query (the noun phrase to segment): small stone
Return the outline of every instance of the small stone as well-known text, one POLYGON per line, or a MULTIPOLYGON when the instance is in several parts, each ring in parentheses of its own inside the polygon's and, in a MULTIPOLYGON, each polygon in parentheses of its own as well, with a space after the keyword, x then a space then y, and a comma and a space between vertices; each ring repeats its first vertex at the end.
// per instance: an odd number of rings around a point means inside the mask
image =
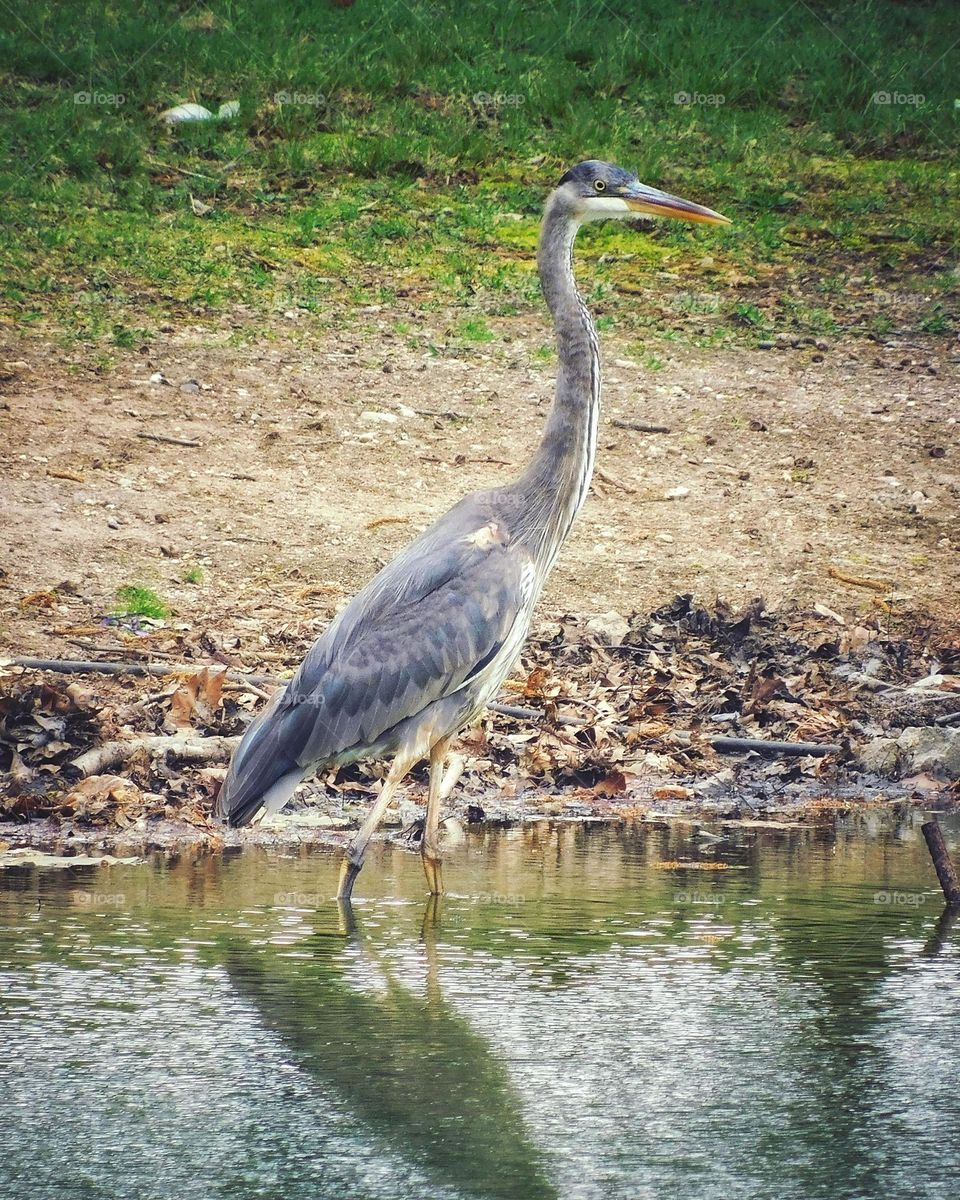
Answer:
POLYGON ((730 767, 726 767, 696 785, 696 795, 705 798, 716 798, 730 793, 734 788, 736 780, 734 770, 730 767))
POLYGON ((179 389, 182 393, 191 394, 198 394, 201 389, 199 382, 194 379, 190 379, 181 384, 179 389))
POLYGON ((399 824, 405 828, 416 824, 424 820, 424 807, 409 800, 401 799, 398 806, 399 824))
POLYGON ((614 610, 592 616, 586 623, 586 629, 590 632, 596 634, 609 644, 620 645, 629 632, 629 624, 625 618, 614 610))
POLYGON ((676 486, 666 491, 664 495, 666 500, 682 499, 690 494, 690 488, 683 486, 676 486))
POLYGON ((917 774, 924 773, 947 779, 960 779, 960 728, 928 726, 907 728, 897 740, 896 745, 905 758, 906 774, 917 774))
POLYGON ((150 383, 156 385, 166 384, 169 382, 162 372, 157 371, 150 375, 149 380, 150 383))
POLYGON ((360 419, 365 421, 386 424, 396 424, 399 418, 392 413, 370 410, 366 410, 360 413, 360 419))
POLYGON ((898 774, 899 754, 897 742, 893 739, 880 737, 875 739, 862 748, 857 756, 860 767, 865 771, 887 777, 895 778, 898 774))
POLYGON ((776 341, 765 340, 758 343, 758 348, 762 350, 769 350, 774 349, 776 345, 776 341))

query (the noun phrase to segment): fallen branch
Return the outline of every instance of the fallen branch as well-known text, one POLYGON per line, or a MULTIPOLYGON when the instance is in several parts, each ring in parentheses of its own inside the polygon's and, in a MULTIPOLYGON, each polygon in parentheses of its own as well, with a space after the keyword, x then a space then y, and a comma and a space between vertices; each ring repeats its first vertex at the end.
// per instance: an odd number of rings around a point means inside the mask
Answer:
POLYGON ((761 739, 726 737, 717 737, 708 740, 711 747, 719 752, 754 752, 790 756, 811 756, 822 757, 826 755, 840 753, 842 748, 839 744, 799 742, 781 742, 761 739))
POLYGON ((937 819, 933 817, 931 821, 924 823, 921 827, 939 882, 948 906, 960 906, 960 882, 944 840, 941 828, 937 819))
POLYGON ((240 740, 240 736, 199 738, 182 735, 165 736, 152 735, 143 737, 108 742, 86 752, 73 761, 71 765, 84 777, 102 774, 117 765, 128 761, 141 751, 146 750, 153 756, 170 754, 180 759, 191 761, 226 762, 240 740))
MULTIPOLYGON (((520 720, 533 721, 541 721, 546 718, 546 714, 541 710, 497 703, 491 703, 487 707, 490 712, 520 720)), ((581 728, 587 727, 588 723, 578 718, 557 714, 553 719, 557 724, 573 726, 581 728)))
MULTIPOLYGON (((706 738, 708 746, 719 752, 746 752, 751 751, 788 756, 815 756, 820 757, 841 752, 842 748, 839 744, 799 742, 782 742, 760 739, 725 737, 706 738)), ((487 706, 491 712, 521 720, 537 721, 545 718, 546 714, 535 709, 494 703, 487 706)), ((586 728, 590 723, 576 717, 559 715, 552 719, 558 724, 586 728)), ((613 730, 623 733, 631 732, 628 725, 614 725, 613 730)), ((690 735, 677 732, 672 737, 688 739, 690 735)))
POLYGON ((136 436, 145 440, 149 440, 160 443, 193 448, 201 447, 202 443, 197 440, 180 438, 172 436, 145 432, 138 432, 136 436))
POLYGON ((635 420, 625 420, 617 418, 612 418, 610 424, 618 428, 645 433, 672 433, 672 428, 665 425, 635 420))
MULTIPOLYGON (((150 662, 127 662, 115 661, 46 659, 27 657, 0 659, 0 667, 12 666, 64 674, 90 674, 150 676, 193 675, 210 664, 180 663, 161 664, 150 662)), ((234 682, 257 685, 279 685, 287 682, 276 676, 267 674, 248 674, 228 668, 225 673, 227 679, 234 682)))

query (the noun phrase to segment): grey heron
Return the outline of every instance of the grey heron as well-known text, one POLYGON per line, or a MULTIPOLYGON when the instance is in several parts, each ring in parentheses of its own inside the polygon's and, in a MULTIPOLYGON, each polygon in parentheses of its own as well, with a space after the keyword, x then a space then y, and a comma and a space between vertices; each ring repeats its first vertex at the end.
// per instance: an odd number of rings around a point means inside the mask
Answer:
POLYGON ((311 648, 293 679, 249 726, 233 756, 218 799, 218 811, 233 826, 245 825, 262 809, 278 811, 303 779, 317 770, 365 759, 392 759, 380 793, 345 852, 337 897, 349 900, 369 842, 407 773, 423 758, 430 762, 421 858, 431 894, 443 891, 438 831, 444 766, 450 743, 492 701, 520 653, 538 597, 587 494, 595 462, 601 385, 599 344, 591 317, 576 287, 571 256, 577 230, 584 221, 644 214, 717 225, 730 223, 717 212, 645 185, 619 166, 590 159, 567 171, 547 199, 536 258, 544 297, 555 324, 558 362, 555 396, 539 446, 515 483, 467 495, 380 571, 349 603, 311 648))

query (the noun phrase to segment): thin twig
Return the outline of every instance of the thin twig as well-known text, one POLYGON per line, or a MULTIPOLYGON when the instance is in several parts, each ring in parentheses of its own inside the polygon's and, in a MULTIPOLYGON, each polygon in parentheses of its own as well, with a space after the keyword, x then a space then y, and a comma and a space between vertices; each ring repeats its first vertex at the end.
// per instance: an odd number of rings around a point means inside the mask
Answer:
POLYGON ((157 434, 146 432, 138 432, 136 436, 142 439, 160 443, 193 448, 199 448, 202 444, 199 440, 185 439, 167 435, 157 434))
POLYGON ((672 427, 660 424, 635 420, 625 420, 617 418, 612 418, 610 424, 618 428, 639 432, 648 433, 672 433, 672 427))
POLYGON ((152 158, 147 157, 147 162, 153 167, 169 170, 185 175, 199 178, 213 182, 220 182, 213 176, 186 169, 173 164, 164 163, 152 158))
POLYGON ((881 592, 889 591, 890 587, 888 583, 851 574, 831 565, 827 567, 827 574, 832 578, 849 585, 881 592))
POLYGON ((635 494, 636 488, 619 479, 604 469, 599 467, 595 467, 594 474, 612 486, 629 494, 635 494))

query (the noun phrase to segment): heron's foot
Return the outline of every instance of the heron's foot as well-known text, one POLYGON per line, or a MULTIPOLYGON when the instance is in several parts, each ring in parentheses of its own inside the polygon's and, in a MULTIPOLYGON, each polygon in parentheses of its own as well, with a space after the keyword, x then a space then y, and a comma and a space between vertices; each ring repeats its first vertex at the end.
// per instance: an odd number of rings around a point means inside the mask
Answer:
POLYGON ((353 861, 348 850, 341 863, 337 896, 338 901, 349 903, 355 881, 362 868, 363 862, 362 857, 359 862, 353 861))
POLYGON ((442 895, 444 890, 442 880, 442 863, 439 855, 430 854, 425 852, 422 856, 422 862, 430 894, 436 896, 442 895))

